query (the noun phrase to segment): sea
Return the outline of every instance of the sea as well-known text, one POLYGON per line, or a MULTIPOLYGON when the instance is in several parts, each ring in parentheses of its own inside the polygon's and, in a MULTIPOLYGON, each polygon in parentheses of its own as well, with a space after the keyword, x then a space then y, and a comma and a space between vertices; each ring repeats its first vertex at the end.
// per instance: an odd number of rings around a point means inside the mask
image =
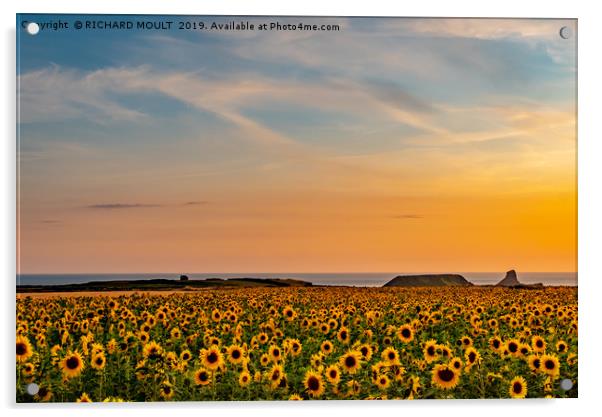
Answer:
MULTIPOLYGON (((399 275, 406 275, 423 274, 414 272, 345 273, 256 273, 129 273, 95 274, 91 273, 71 274, 17 274, 17 285, 49 285, 83 283, 96 281, 133 280, 162 279, 179 279, 181 274, 187 275, 190 280, 212 278, 282 278, 297 279, 310 282, 316 285, 368 287, 379 287, 399 275)), ((520 282, 526 284, 542 283, 546 286, 577 286, 577 272, 518 272, 517 275, 520 282)), ((461 275, 474 284, 479 285, 494 285, 505 277, 505 272, 453 272, 461 275)))

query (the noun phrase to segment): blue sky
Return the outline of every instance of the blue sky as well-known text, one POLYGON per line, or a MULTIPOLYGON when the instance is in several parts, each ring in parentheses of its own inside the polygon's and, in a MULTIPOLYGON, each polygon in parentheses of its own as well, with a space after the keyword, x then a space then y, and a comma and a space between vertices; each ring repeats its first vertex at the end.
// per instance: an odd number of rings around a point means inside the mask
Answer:
MULTIPOLYGON (((431 210, 436 198, 518 198, 526 193, 575 192, 575 38, 563 40, 557 31, 565 25, 576 31, 575 20, 498 20, 456 19, 208 17, 96 16, 96 20, 219 21, 337 23, 341 29, 335 32, 274 32, 78 30, 42 31, 34 37, 18 30, 21 225, 24 239, 41 243, 23 247, 24 269, 44 272, 60 266, 69 245, 42 256, 40 246, 54 239, 89 245, 89 257, 94 251, 93 237, 99 238, 98 229, 83 227, 99 215, 81 208, 121 205, 133 208, 162 207, 163 219, 181 215, 206 219, 207 224, 227 224, 224 211, 177 214, 166 209, 190 201, 207 201, 234 206, 247 205, 247 210, 230 213, 230 219, 249 218, 289 205, 296 197, 311 201, 324 194, 341 198, 314 207, 314 213, 376 196, 380 199, 426 199, 416 209, 431 210)), ((19 15, 18 19, 41 22, 91 20, 84 15, 19 15)), ((290 270, 303 270, 304 258, 287 255, 290 262, 278 267, 290 270)), ((403 202, 382 218, 407 218, 403 202)), ((262 267, 241 255, 239 271, 262 267)), ((213 270, 225 270, 225 252, 218 253, 213 270)), ((289 221, 310 221, 311 215, 290 214, 289 221)), ((115 258, 115 268, 142 270, 115 258)), ((204 232, 227 237, 226 226, 204 232)), ((397 263, 393 256, 372 271, 397 263)), ((155 224, 157 236, 168 232, 155 224)), ((335 255, 347 261, 351 253, 335 255)), ((480 269, 466 264, 460 270, 480 269)))

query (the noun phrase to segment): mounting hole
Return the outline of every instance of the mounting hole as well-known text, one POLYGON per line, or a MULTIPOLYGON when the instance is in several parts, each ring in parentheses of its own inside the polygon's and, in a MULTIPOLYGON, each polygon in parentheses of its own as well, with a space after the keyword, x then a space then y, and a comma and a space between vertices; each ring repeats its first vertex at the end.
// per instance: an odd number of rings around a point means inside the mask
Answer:
POLYGON ((560 383, 560 388, 565 391, 566 391, 570 390, 573 386, 573 384, 572 380, 568 379, 562 379, 560 383))
POLYGON ((572 37, 572 30, 570 27, 564 26, 559 30, 559 34, 562 39, 568 39, 572 37))
POLYGON ((32 396, 36 395, 39 391, 39 387, 38 384, 34 383, 31 383, 27 385, 26 389, 28 394, 32 396))
POLYGON ((39 32, 40 28, 38 24, 34 22, 29 22, 26 26, 26 30, 28 34, 32 35, 36 35, 39 32))

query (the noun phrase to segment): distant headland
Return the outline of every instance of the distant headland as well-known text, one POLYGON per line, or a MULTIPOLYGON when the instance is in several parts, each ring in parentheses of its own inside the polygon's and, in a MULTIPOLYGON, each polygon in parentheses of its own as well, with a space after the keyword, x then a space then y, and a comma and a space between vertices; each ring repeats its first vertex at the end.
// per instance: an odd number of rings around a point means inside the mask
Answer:
POLYGON ((88 292, 111 291, 171 291, 175 290, 186 291, 192 291, 205 288, 225 288, 248 287, 305 287, 312 286, 312 283, 300 280, 290 279, 268 278, 232 278, 228 279, 216 278, 211 278, 199 280, 190 280, 186 275, 182 275, 179 280, 175 279, 124 280, 106 281, 97 281, 82 283, 51 285, 17 285, 17 293, 63 292, 88 292))
MULTIPOLYGON (((186 275, 180 275, 178 279, 159 278, 149 279, 122 279, 59 284, 39 284, 17 285, 16 289, 17 293, 105 292, 116 291, 193 291, 220 288, 265 287, 327 287, 333 285, 322 285, 295 278, 273 278, 251 277, 217 278, 191 279, 186 275)), ((499 287, 525 289, 543 288, 543 284, 524 284, 519 281, 515 270, 509 270, 501 280, 496 285, 476 285, 459 274, 428 274, 398 275, 386 283, 381 287, 435 287, 448 286, 477 287, 499 287)), ((343 284, 338 286, 347 286, 343 284)))

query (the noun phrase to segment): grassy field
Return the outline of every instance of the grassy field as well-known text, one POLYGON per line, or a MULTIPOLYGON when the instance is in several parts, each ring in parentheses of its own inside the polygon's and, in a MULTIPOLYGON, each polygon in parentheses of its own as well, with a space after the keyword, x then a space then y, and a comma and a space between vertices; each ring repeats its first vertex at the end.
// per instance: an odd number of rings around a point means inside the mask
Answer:
POLYGON ((422 288, 332 288, 249 288, 217 289, 195 293, 139 294, 108 296, 34 298, 21 296, 17 298, 16 346, 17 402, 265 400, 326 399, 371 399, 577 397, 577 288, 549 288, 534 290, 467 287, 422 288), (35 396, 25 392, 28 383, 35 383, 41 388, 35 396), (562 379, 569 379, 575 384, 567 392, 559 388, 562 379))

